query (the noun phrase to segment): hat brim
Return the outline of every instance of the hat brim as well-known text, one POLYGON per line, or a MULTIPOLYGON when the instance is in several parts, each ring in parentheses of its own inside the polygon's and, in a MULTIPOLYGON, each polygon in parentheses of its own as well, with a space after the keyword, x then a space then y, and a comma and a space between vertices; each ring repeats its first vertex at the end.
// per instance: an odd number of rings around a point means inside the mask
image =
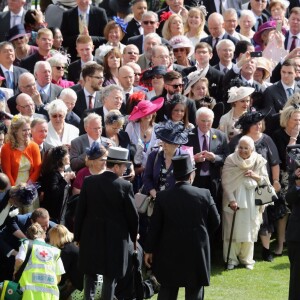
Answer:
POLYGON ((187 170, 187 172, 182 172, 182 173, 180 172, 175 174, 175 172, 173 172, 173 174, 175 178, 178 177, 183 177, 189 174, 190 174, 196 170, 198 169, 196 168, 192 168, 191 170, 187 170))
POLYGON ((197 83, 200 79, 204 77, 202 74, 202 73, 203 72, 199 73, 199 75, 189 82, 188 83, 185 89, 183 94, 186 96, 190 93, 192 86, 197 83))
POLYGON ((29 33, 24 33, 26 34, 22 33, 22 34, 18 34, 8 39, 10 40, 7 41, 11 42, 20 37, 28 36, 28 37, 32 35, 29 33))
MULTIPOLYGON (((263 43, 262 37, 261 37, 263 32, 267 30, 271 30, 270 29, 274 30, 277 28, 273 26, 269 26, 269 27, 264 28, 258 31, 254 34, 253 39, 255 42, 257 44, 261 46, 263 43)), ((282 26, 281 32, 284 36, 286 33, 286 29, 283 27, 282 26)))
POLYGON ((246 92, 242 95, 236 98, 230 100, 229 98, 227 102, 228 103, 233 103, 239 101, 248 96, 252 94, 253 94, 253 93, 255 90, 255 88, 247 87, 247 90, 244 91, 246 92))
POLYGON ((122 160, 108 159, 105 160, 110 163, 121 164, 126 164, 128 168, 129 167, 131 167, 129 166, 133 163, 131 161, 125 160, 127 161, 122 160))
MULTIPOLYGON (((143 112, 140 110, 136 111, 136 112, 131 114, 128 119, 131 121, 134 121, 142 118, 154 113, 160 109, 163 105, 164 101, 164 98, 163 97, 159 97, 159 98, 153 101, 151 101, 152 105, 153 106, 146 111, 147 112, 143 112)), ((151 100, 147 100, 145 101, 149 101, 151 100)))
POLYGON ((187 139, 183 141, 182 140, 180 141, 175 140, 177 139, 172 140, 168 137, 165 136, 158 132, 157 134, 156 132, 156 137, 162 141, 167 143, 170 144, 179 145, 183 145, 187 143, 188 141, 188 137, 187 139))

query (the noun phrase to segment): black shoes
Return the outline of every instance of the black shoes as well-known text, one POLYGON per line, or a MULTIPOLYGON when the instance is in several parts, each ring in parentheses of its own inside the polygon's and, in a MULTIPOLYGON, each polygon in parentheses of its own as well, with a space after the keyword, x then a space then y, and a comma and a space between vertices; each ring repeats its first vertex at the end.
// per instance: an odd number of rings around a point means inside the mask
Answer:
POLYGON ((274 258, 273 257, 272 253, 271 253, 270 249, 267 249, 263 247, 262 250, 262 258, 263 260, 268 262, 272 262, 274 258))

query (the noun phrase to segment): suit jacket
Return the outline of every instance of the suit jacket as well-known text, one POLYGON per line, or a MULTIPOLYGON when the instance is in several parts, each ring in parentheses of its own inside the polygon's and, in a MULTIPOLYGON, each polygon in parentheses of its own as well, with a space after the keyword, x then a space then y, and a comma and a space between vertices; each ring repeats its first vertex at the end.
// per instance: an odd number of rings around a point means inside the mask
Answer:
MULTIPOLYGON (((68 79, 69 81, 73 81, 75 84, 79 81, 80 77, 80 75, 82 68, 81 63, 81 59, 79 59, 71 63, 68 67, 68 79)), ((100 62, 93 56, 93 61, 96 61, 98 63, 100 62)))
MULTIPOLYGON (((76 46, 76 40, 79 34, 78 6, 68 10, 63 13, 61 28, 62 33, 64 38, 63 45, 64 47, 68 47, 73 61, 74 61, 77 55, 76 46)), ((101 44, 105 43, 105 39, 103 37, 103 30, 107 23, 107 17, 105 11, 101 8, 94 6, 90 5, 90 10, 89 14, 88 27, 89 34, 92 38, 95 49, 97 49, 101 44)))
POLYGON ((286 195, 286 200, 288 204, 291 208, 291 214, 289 218, 288 227, 287 225, 286 240, 289 242, 300 242, 300 229, 299 225, 300 219, 300 191, 296 189, 296 187, 294 184, 288 191, 286 195))
POLYGON ((144 54, 140 55, 140 56, 137 62, 137 63, 141 68, 142 71, 146 70, 150 67, 149 64, 150 62, 147 61, 145 54, 144 54))
MULTIPOLYGON (((77 93, 77 100, 74 109, 73 108, 74 113, 78 115, 80 119, 81 117, 82 119, 83 113, 84 111, 88 109, 86 102, 86 98, 84 93, 84 89, 82 89, 78 92, 77 93)), ((96 92, 95 100, 94 104, 94 108, 102 106, 102 104, 100 100, 100 96, 99 92, 96 92)))
MULTIPOLYGON (((216 188, 216 195, 213 195, 214 198, 217 194, 218 190, 220 186, 221 171, 221 167, 222 167, 226 158, 229 154, 229 150, 227 142, 227 139, 225 134, 219 130, 212 128, 210 131, 209 152, 213 152, 215 155, 215 162, 209 162, 209 170, 211 179, 214 184, 216 188)), ((198 127, 195 127, 192 131, 193 135, 189 135, 189 140, 186 146, 192 146, 194 155, 201 152, 201 147, 199 143, 198 127)), ((196 178, 200 177, 201 162, 196 163, 196 172, 196 178)))
MULTIPOLYGON (((23 68, 15 66, 13 66, 13 87, 14 93, 15 93, 19 92, 18 84, 19 76, 23 73, 27 72, 27 70, 23 68)), ((6 81, 7 80, 3 80, 2 85, 2 87, 7 88, 6 81)), ((0 67, 0 75, 5 78, 6 78, 4 74, 3 73, 2 69, 0 67)))
MULTIPOLYGON (((79 136, 71 141, 70 156, 70 165, 72 170, 74 171, 78 171, 84 167, 85 167, 86 148, 90 147, 88 136, 85 132, 85 134, 79 136)), ((105 143, 108 143, 110 140, 104 137, 99 138, 105 143)))
POLYGON ((70 124, 78 128, 79 128, 80 123, 80 119, 78 115, 72 111, 68 113, 67 114, 65 120, 65 122, 70 124))
POLYGON ((107 171, 99 175, 90 176, 85 179, 81 190, 80 197, 76 210, 74 234, 74 240, 80 242, 79 267, 84 274, 102 274, 111 278, 119 278, 125 275, 128 263, 128 250, 129 236, 134 243, 136 241, 138 230, 138 214, 135 207, 132 184, 117 176, 115 173, 107 171), (98 195, 97 200, 94 195, 98 195))
POLYGON ((20 68, 21 67, 27 70, 31 73, 34 74, 34 67, 36 63, 36 62, 41 61, 45 61, 45 59, 38 53, 40 52, 37 52, 21 60, 20 64, 20 68))
POLYGON ((220 217, 217 211, 215 203, 210 193, 207 189, 202 189, 192 186, 187 182, 177 182, 173 188, 164 191, 158 192, 155 202, 154 212, 151 218, 150 228, 144 249, 146 253, 154 253, 153 258, 153 270, 158 280, 162 285, 184 287, 191 286, 195 287, 209 285, 210 277, 210 245, 209 236, 214 234, 220 223, 220 217), (173 262, 180 260, 179 265, 173 262), (187 255, 186 251, 186 246, 189 250, 187 255))
POLYGON ((44 104, 46 104, 52 101, 58 97, 63 89, 63 88, 55 84, 51 83, 50 84, 50 95, 42 94, 41 97, 44 104))
MULTIPOLYGON (((222 101, 223 98, 222 81, 223 83, 224 73, 218 70, 211 66, 210 65, 207 73, 205 77, 208 79, 209 83, 209 90, 210 96, 211 96, 216 99, 217 102, 222 101)), ((184 77, 191 73, 192 72, 197 70, 197 66, 192 66, 194 67, 190 67, 183 69, 182 73, 184 77)))
MULTIPOLYGON (((138 47, 140 55, 141 54, 143 53, 143 47, 144 35, 140 35, 140 34, 136 36, 132 36, 128 38, 127 45, 132 44, 133 44, 138 47)), ((162 44, 167 45, 168 43, 169 42, 165 39, 161 37, 162 43, 162 44)))
MULTIPOLYGON (((220 61, 218 56, 217 54, 216 47, 213 47, 213 37, 210 35, 206 37, 201 39, 200 42, 205 42, 209 44, 213 49, 213 55, 211 59, 210 60, 210 65, 216 65, 220 61)), ((225 32, 222 38, 223 41, 223 39, 227 39, 231 40, 234 44, 235 46, 238 41, 238 40, 227 33, 225 32)))
POLYGON ((132 37, 139 36, 141 34, 139 30, 140 26, 141 26, 140 23, 133 18, 128 22, 127 26, 126 31, 127 32, 121 42, 124 44, 128 44, 128 39, 132 37))
MULTIPOLYGON (((209 15, 217 11, 216 7, 215 2, 214 0, 201 0, 200 3, 200 5, 204 5, 206 8, 207 14, 206 18, 208 18, 209 15)), ((236 9, 237 11, 241 10, 242 2, 241 0, 227 0, 227 3, 228 7, 236 9)))
MULTIPOLYGON (((6 11, 4 12, 0 12, 0 22, 1 26, 0 27, 0 42, 6 41, 8 36, 8 34, 10 27, 10 20, 11 14, 10 16, 10 11, 6 11)), ((21 20, 21 24, 25 23, 24 22, 24 18, 26 13, 26 10, 24 10, 21 20)))
POLYGON ((40 150, 42 161, 44 157, 47 152, 52 148, 53 148, 53 146, 46 142, 43 142, 42 147, 42 149, 40 150))

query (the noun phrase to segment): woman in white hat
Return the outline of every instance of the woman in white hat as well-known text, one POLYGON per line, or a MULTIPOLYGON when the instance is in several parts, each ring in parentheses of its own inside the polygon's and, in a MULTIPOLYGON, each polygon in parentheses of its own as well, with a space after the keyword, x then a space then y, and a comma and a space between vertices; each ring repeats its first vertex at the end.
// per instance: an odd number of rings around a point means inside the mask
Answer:
POLYGON ((256 70, 254 74, 254 80, 259 83, 259 90, 263 92, 264 92, 266 88, 272 85, 273 84, 267 81, 270 77, 270 75, 272 71, 272 62, 266 58, 262 57, 260 57, 256 59, 256 70))
POLYGON ((235 135, 240 134, 240 130, 235 128, 235 124, 242 115, 247 112, 250 106, 250 98, 251 94, 256 90, 251 87, 246 87, 240 86, 242 87, 233 87, 228 91, 229 95, 229 99, 228 99, 227 103, 232 103, 232 109, 226 114, 221 117, 219 125, 219 129, 225 133, 229 142, 235 135))
POLYGON ((187 37, 182 35, 178 35, 170 39, 169 44, 172 46, 174 55, 176 59, 175 63, 185 67, 189 67, 194 65, 193 61, 189 59, 192 55, 194 51, 194 48, 191 42, 187 37))

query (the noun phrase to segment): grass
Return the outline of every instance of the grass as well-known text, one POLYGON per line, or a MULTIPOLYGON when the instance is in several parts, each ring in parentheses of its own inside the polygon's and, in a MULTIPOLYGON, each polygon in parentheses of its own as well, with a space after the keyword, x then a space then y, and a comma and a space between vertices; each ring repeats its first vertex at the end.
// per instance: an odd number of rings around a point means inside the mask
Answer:
MULTIPOLYGON (((224 270, 224 265, 222 262, 222 257, 220 257, 216 263, 212 265, 211 283, 209 287, 205 287, 205 300, 230 300, 234 299, 251 300, 284 300, 288 299, 289 273, 289 261, 285 250, 283 257, 276 257, 272 263, 260 260, 260 243, 256 247, 255 259, 256 263, 252 271, 246 269, 242 266, 230 271, 224 270)), ((184 300, 184 290, 182 287, 179 293, 178 300, 184 300)), ((156 296, 151 299, 156 300, 156 296)))

